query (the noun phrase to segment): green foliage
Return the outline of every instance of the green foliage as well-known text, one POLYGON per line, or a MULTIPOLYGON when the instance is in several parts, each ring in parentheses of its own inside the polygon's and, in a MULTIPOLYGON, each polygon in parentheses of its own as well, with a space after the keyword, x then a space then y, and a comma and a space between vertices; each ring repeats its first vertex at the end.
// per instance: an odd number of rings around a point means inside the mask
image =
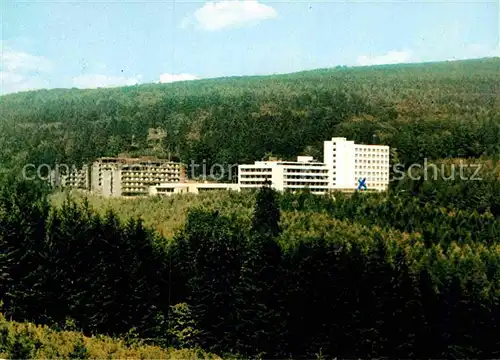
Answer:
MULTIPOLYGON (((423 160, 451 157, 478 157, 483 154, 498 155, 500 143, 499 110, 499 58, 427 64, 396 65, 362 68, 326 69, 279 76, 214 79, 178 84, 151 84, 122 88, 87 90, 43 90, 2 96, 0 103, 0 168, 13 168, 18 175, 25 164, 50 164, 63 163, 76 166, 100 156, 115 155, 122 152, 130 154, 168 156, 190 164, 192 160, 200 166, 205 159, 208 170, 213 164, 222 164, 227 175, 230 164, 246 163, 261 159, 270 154, 288 160, 303 152, 315 155, 322 154, 322 142, 333 136, 343 136, 362 143, 378 142, 397 148, 399 161, 406 165, 423 160), (153 133, 163 134, 161 138, 155 137, 153 133)), ((200 176, 201 166, 194 170, 194 176, 200 176)))
POLYGON ((268 185, 261 188, 257 195, 255 208, 252 223, 252 231, 253 231, 265 237, 269 236, 273 237, 277 237, 280 232, 279 224, 280 218, 280 211, 277 202, 277 192, 268 185))
POLYGON ((191 359, 206 358, 217 359, 218 357, 198 349, 188 350, 177 350, 170 348, 162 349, 158 347, 138 344, 127 346, 122 339, 116 339, 100 336, 87 337, 78 332, 68 331, 56 331, 45 326, 36 326, 30 323, 20 323, 8 321, 0 313, 0 354, 4 357, 10 359, 90 359, 102 359, 106 358, 117 359, 191 359))
POLYGON ((186 348, 193 347, 198 341, 199 332, 190 307, 188 303, 180 303, 170 307, 172 308, 169 314, 169 323, 168 336, 173 339, 173 346, 180 348, 186 348))
POLYGON ((19 332, 14 336, 14 340, 10 349, 10 356, 14 359, 31 359, 35 357, 36 352, 41 346, 41 342, 37 339, 33 337, 28 328, 23 331, 19 332))
POLYGON ((89 359, 89 353, 83 339, 80 339, 80 340, 76 342, 72 351, 68 354, 68 358, 71 359, 89 359))
POLYGON ((207 212, 200 210, 193 210, 188 216, 185 232, 178 240, 186 244, 183 248, 186 253, 182 258, 190 262, 184 266, 189 274, 187 299, 192 308, 194 319, 200 329, 200 345, 205 348, 217 349, 221 351, 231 351, 226 345, 236 342, 234 329, 236 325, 236 300, 234 284, 236 283, 241 265, 244 233, 226 218, 220 215, 217 211, 207 212), (221 338, 226 339, 223 343, 216 341, 221 338))
POLYGON ((418 358, 491 358, 498 355, 500 279, 500 172, 497 161, 500 148, 498 58, 472 61, 326 70, 271 77, 207 80, 187 84, 149 85, 118 89, 41 91, 3 96, 0 107, 5 119, 0 124, 0 164, 14 171, 0 176, 0 299, 5 314, 17 320, 49 325, 54 329, 78 329, 86 335, 104 334, 122 338, 88 337, 0 320, 0 353, 22 357, 51 358, 189 358, 210 357, 200 348, 232 358, 357 358, 361 357, 418 358), (306 192, 278 194, 269 188, 247 193, 219 193, 132 200, 52 196, 50 205, 46 189, 35 182, 17 181, 21 163, 80 162, 119 152, 167 154, 184 161, 230 164, 252 161, 271 155, 287 159, 299 153, 319 154, 324 139, 336 135, 366 143, 377 141, 392 146, 392 162, 407 170, 411 163, 431 160, 449 176, 457 163, 480 164, 480 180, 407 178, 392 182, 389 193, 316 196, 306 192), (144 344, 197 348, 174 351, 144 344))
MULTIPOLYGON (((168 239, 174 236, 184 225, 190 208, 200 208, 209 210, 216 209, 223 215, 237 217, 238 222, 245 223, 244 227, 249 227, 255 201, 255 194, 251 192, 242 193, 222 190, 208 193, 192 194, 177 194, 164 198, 157 198, 153 197, 132 199, 108 198, 78 194, 72 194, 72 198, 81 205, 85 200, 96 211, 103 215, 111 208, 121 221, 125 222, 130 218, 141 217, 147 227, 152 228, 168 239)), ((50 196, 51 203, 57 207, 61 207, 68 195, 62 193, 55 193, 50 196)))
MULTIPOLYGON (((392 190, 386 194, 338 194, 323 197, 305 193, 291 194, 276 194, 275 203, 280 212, 280 233, 278 237, 266 236, 252 228, 247 206, 257 207, 257 195, 243 194, 229 198, 224 194, 210 194, 211 201, 203 197, 204 209, 189 212, 185 228, 167 245, 169 256, 172 304, 187 302, 202 346, 212 348, 222 354, 286 358, 303 356, 312 359, 321 351, 324 357, 394 356, 441 357, 451 351, 462 357, 475 353, 490 354, 496 351, 490 336, 494 336, 499 283, 498 221, 492 213, 456 208, 457 194, 450 202, 422 196, 411 197, 392 190), (470 328, 474 328, 482 336, 470 336, 470 328), (450 334, 446 341, 441 337, 443 333, 450 334), (465 315, 472 310, 474 317, 465 315)), ((156 204, 161 207, 196 206, 192 197, 179 197, 156 204)))
MULTIPOLYGON (((278 194, 265 189, 257 194, 208 194, 198 200, 192 197, 176 197, 155 202, 158 209, 183 206, 189 210, 183 228, 169 241, 145 227, 141 218, 122 219, 110 209, 101 215, 93 211, 88 201, 65 200, 58 207, 47 208, 45 197, 24 199, 22 192, 13 192, 2 198, 1 208, 10 208, 0 219, 3 230, 2 248, 9 249, 1 287, 9 290, 2 295, 6 314, 20 320, 33 320, 60 328, 78 328, 87 334, 98 333, 124 337, 123 343, 132 346, 151 343, 163 346, 200 347, 223 355, 270 358, 322 357, 442 357, 451 352, 456 356, 469 357, 476 353, 488 358, 496 354, 497 321, 500 317, 496 309, 500 282, 498 220, 489 212, 481 213, 441 204, 431 199, 425 203, 418 197, 410 198, 397 193, 318 196, 306 193, 278 194), (16 265, 31 260, 24 269, 16 265), (275 221, 268 222, 268 213, 273 214, 275 221), (254 207, 254 219, 247 207, 254 207), (278 233, 265 229, 280 229, 278 233)), ((23 342, 7 336, 6 344, 16 344, 15 351, 28 353, 38 351, 36 342, 23 342)), ((67 352, 81 353, 83 349, 72 346, 67 352)))

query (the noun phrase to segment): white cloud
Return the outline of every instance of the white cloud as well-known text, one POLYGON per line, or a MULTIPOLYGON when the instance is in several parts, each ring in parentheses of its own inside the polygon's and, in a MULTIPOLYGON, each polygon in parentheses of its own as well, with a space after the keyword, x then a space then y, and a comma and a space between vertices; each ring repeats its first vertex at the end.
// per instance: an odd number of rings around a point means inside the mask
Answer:
POLYGON ((491 57, 500 57, 500 47, 494 47, 483 44, 465 44, 453 45, 446 47, 437 47, 433 46, 428 48, 419 47, 416 51, 404 50, 399 51, 393 50, 381 55, 372 55, 358 56, 355 64, 363 66, 388 64, 409 63, 435 61, 450 61, 491 57))
MULTIPOLYGON (((224 0, 217 2, 208 2, 202 7, 195 11, 194 16, 197 21, 204 30, 216 30, 233 27, 238 27, 256 23, 263 20, 275 18, 278 14, 273 7, 261 3, 256 0, 224 0)), ((186 22, 184 20, 182 26, 185 26, 186 22)))
POLYGON ((373 65, 390 64, 406 63, 412 61, 412 53, 409 51, 397 51, 393 50, 381 55, 369 55, 359 56, 356 61, 358 65, 365 66, 373 65))
POLYGON ((100 74, 87 74, 74 77, 72 80, 73 86, 80 88, 91 88, 106 87, 129 86, 138 84, 142 76, 141 75, 137 75, 133 77, 111 76, 100 74))
POLYGON ((1 50, 0 57, 2 69, 11 72, 47 72, 52 70, 53 66, 51 61, 42 56, 36 56, 25 52, 12 50, 7 48, 1 50))
POLYGON ((47 88, 50 86, 50 82, 46 79, 39 75, 22 75, 14 72, 0 71, 0 93, 1 95, 10 93, 47 88))
POLYGON ((50 72, 53 68, 53 63, 48 59, 42 56, 33 55, 26 52, 16 50, 9 47, 5 41, 1 41, 0 64, 0 94, 4 94, 22 91, 39 89, 49 86, 49 82, 43 78, 43 74, 50 72))
POLYGON ((0 71, 0 80, 2 84, 4 83, 17 84, 21 83, 25 78, 24 76, 11 72, 0 71))
POLYGON ((166 73, 160 75, 160 83, 170 83, 178 81, 181 81, 196 80, 200 78, 196 76, 195 75, 183 73, 179 74, 170 74, 166 73))
POLYGON ((458 49, 452 57, 446 60, 450 61, 479 58, 492 57, 500 57, 500 46, 496 47, 490 47, 486 45, 480 44, 470 44, 458 49))

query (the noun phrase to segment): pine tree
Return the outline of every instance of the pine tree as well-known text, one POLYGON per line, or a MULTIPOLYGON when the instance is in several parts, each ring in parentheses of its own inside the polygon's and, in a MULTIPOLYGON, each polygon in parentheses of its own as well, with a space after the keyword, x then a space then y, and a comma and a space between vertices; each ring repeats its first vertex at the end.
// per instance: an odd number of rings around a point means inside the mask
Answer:
POLYGON ((277 355, 279 344, 282 340, 279 334, 284 332, 283 321, 284 313, 281 300, 283 296, 282 292, 283 288, 282 253, 279 245, 274 238, 257 233, 249 238, 244 255, 236 296, 238 303, 238 341, 241 345, 238 349, 249 356, 254 356, 259 353, 266 358, 277 355))
POLYGON ((277 201, 278 195, 276 191, 268 184, 260 189, 257 195, 255 208, 252 223, 252 230, 255 232, 260 234, 265 237, 272 237, 276 238, 281 232, 280 225, 280 210, 277 201))
POLYGON ((280 246, 277 242, 277 237, 280 233, 280 210, 277 203, 277 193, 267 184, 258 191, 252 223, 251 234, 246 243, 244 257, 240 274, 236 296, 238 303, 238 349, 249 356, 254 356, 258 354, 265 357, 276 356, 282 339, 277 335, 284 332, 283 323, 283 310, 281 301, 283 285, 282 258, 282 252, 280 246))
POLYGON ((11 180, 0 189, 0 234, 2 234, 2 248, 8 255, 9 271, 8 280, 0 295, 5 307, 7 316, 12 316, 20 320, 33 320, 38 318, 39 314, 45 311, 39 300, 43 297, 41 266, 45 260, 40 256, 44 252, 45 224, 49 212, 49 208, 45 189, 37 184, 26 181, 19 181, 11 180))
POLYGON ((190 260, 193 264, 192 272, 193 276, 188 280, 190 292, 188 302, 191 307, 194 321, 199 326, 201 346, 205 348, 210 348, 216 353, 232 352, 236 335, 234 331, 236 324, 235 302, 236 302, 235 290, 241 267, 241 257, 242 235, 241 231, 233 226, 229 220, 215 212, 208 212, 196 210, 189 213, 185 231, 188 238, 189 253, 194 254, 190 260))

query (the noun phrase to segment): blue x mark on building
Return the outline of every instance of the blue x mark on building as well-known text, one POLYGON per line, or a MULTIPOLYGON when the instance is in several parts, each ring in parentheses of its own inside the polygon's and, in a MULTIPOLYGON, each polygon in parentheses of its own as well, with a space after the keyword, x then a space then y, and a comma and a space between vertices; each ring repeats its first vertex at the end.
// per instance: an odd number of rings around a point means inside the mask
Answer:
POLYGON ((362 178, 364 179, 359 178, 358 181, 358 190, 367 190, 366 179, 367 178, 362 178))

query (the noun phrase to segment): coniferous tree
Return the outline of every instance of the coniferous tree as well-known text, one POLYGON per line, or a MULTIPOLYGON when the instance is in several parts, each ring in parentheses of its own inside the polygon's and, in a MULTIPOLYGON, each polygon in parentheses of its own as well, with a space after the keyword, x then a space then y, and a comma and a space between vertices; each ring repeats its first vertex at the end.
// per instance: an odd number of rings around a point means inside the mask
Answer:
POLYGON ((277 194, 267 185, 258 192, 249 240, 246 244, 237 291, 238 307, 238 339, 240 351, 251 356, 259 354, 264 357, 283 356, 280 351, 284 351, 279 346, 283 339, 278 335, 285 332, 283 319, 284 315, 283 303, 281 303, 283 287, 282 255, 281 248, 276 239, 280 231, 279 221, 280 217, 280 212, 277 202, 277 194))
POLYGON ((277 201, 278 194, 274 189, 273 190, 268 182, 266 185, 261 188, 257 194, 256 203, 252 223, 252 230, 257 233, 263 236, 276 238, 280 233, 280 212, 277 201))
POLYGON ((39 300, 43 292, 41 278, 41 265, 43 261, 40 255, 44 252, 45 222, 49 212, 49 206, 47 200, 45 187, 25 181, 18 181, 11 179, 0 189, 0 207, 2 214, 0 221, 0 234, 2 234, 2 248, 6 249, 9 259, 8 281, 3 288, 2 294, 7 316, 14 316, 19 319, 26 320, 33 320, 37 318, 38 314, 43 313, 39 300))
POLYGON ((193 266, 193 275, 189 282, 190 294, 187 299, 192 307, 193 319, 199 327, 201 345, 206 348, 212 348, 217 352, 234 352, 236 318, 235 305, 236 301, 235 288, 241 267, 241 259, 242 235, 240 230, 234 228, 227 219, 215 212, 205 212, 198 210, 190 213, 187 220, 186 231, 190 248, 189 252, 195 255, 191 259, 193 266), (219 339, 225 339, 222 343, 219 339))

